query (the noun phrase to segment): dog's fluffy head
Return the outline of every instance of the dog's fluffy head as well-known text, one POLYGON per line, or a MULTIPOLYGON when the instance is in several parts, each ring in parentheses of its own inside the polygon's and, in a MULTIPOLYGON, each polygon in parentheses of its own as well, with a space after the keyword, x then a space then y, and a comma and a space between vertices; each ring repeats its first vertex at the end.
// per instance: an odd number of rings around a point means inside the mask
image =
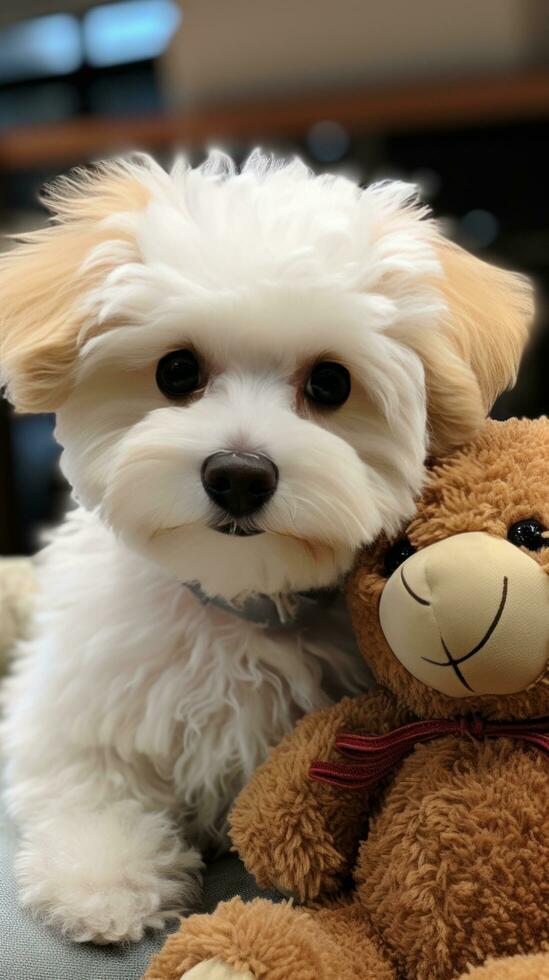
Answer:
POLYGON ((280 162, 255 152, 239 173, 227 156, 214 152, 198 170, 179 160, 169 175, 146 156, 110 163, 57 183, 49 197, 55 220, 5 257, 0 272, 0 362, 8 394, 21 411, 56 410, 65 470, 84 506, 98 510, 115 531, 179 578, 200 580, 206 590, 230 596, 253 588, 269 592, 326 585, 347 569, 356 548, 384 530, 391 534, 410 513, 422 482, 425 451, 450 447, 475 434, 495 396, 512 382, 527 333, 532 306, 528 285, 519 277, 480 262, 442 239, 408 184, 386 182, 362 190, 343 177, 314 177, 300 161, 280 162), (280 477, 277 492, 253 521, 265 533, 246 538, 223 536, 211 527, 220 518, 201 485, 203 459, 220 449, 261 453, 275 461, 280 477), (202 365, 204 385, 184 402, 169 402, 154 383, 157 363, 168 351, 190 347, 202 365), (317 410, 303 393, 309 371, 320 358, 342 363, 350 372, 353 387, 348 401, 335 411, 317 410))

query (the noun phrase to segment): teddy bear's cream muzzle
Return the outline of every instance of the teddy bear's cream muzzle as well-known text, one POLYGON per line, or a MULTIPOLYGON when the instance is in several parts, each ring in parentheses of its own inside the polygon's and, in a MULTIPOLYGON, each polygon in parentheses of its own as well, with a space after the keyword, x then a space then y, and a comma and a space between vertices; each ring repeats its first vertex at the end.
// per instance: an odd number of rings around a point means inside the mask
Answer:
POLYGON ((470 696, 512 694, 523 690, 535 681, 545 669, 549 656, 549 577, 534 559, 504 539, 479 532, 469 532, 453 536, 419 551, 408 559, 392 574, 382 593, 379 610, 380 623, 387 642, 398 659, 413 676, 428 686, 450 697, 462 698, 470 696))

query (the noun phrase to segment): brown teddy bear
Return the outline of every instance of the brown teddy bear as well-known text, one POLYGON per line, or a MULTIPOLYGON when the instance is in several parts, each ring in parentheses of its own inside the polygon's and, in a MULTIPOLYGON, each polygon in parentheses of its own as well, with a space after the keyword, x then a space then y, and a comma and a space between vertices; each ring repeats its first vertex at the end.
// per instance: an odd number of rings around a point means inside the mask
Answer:
POLYGON ((549 980, 549 529, 549 420, 488 422, 481 436, 467 447, 434 462, 417 514, 401 537, 391 543, 383 540, 361 555, 348 583, 348 599, 357 637, 380 685, 378 690, 307 716, 270 756, 238 798, 231 817, 232 840, 260 885, 274 885, 308 904, 232 901, 221 905, 213 916, 191 916, 152 961, 146 980, 445 980, 461 976, 477 980, 549 980), (346 877, 353 873, 354 888, 346 888, 346 877))

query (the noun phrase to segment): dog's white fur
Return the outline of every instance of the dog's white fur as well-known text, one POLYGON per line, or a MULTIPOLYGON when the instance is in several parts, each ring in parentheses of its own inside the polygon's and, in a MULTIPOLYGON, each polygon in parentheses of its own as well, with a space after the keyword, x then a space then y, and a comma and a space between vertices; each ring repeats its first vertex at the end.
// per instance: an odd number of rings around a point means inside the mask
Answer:
POLYGON ((201 848, 222 838, 226 809, 252 770, 302 713, 330 702, 327 675, 338 675, 340 689, 353 693, 364 683, 361 667, 319 634, 272 633, 199 602, 181 583, 197 579, 205 592, 231 598, 251 590, 274 594, 333 584, 347 571, 357 548, 384 530, 392 534, 413 510, 429 445, 448 445, 474 432, 493 396, 513 379, 527 329, 531 303, 523 280, 480 263, 444 242, 406 184, 386 183, 362 191, 345 178, 313 177, 300 161, 282 164, 255 153, 239 174, 228 158, 216 152, 196 171, 180 161, 168 175, 148 158, 113 164, 61 184, 52 199, 58 220, 9 254, 0 270, 0 362, 10 398, 23 410, 56 410, 64 467, 80 504, 41 556, 39 607, 32 639, 21 647, 17 668, 6 689, 3 731, 8 803, 23 832, 17 866, 22 900, 73 939, 101 941, 139 938, 146 926, 160 926, 172 909, 193 904, 201 848), (221 535, 209 526, 216 516, 199 480, 204 458, 220 448, 260 452, 274 459, 281 475, 277 492, 255 521, 264 533, 247 539, 221 535), (155 385, 155 365, 167 351, 192 345, 207 368, 209 382, 201 396, 184 405, 169 403, 155 385), (301 394, 308 369, 320 357, 343 362, 352 374, 350 401, 333 413, 314 411, 301 394))

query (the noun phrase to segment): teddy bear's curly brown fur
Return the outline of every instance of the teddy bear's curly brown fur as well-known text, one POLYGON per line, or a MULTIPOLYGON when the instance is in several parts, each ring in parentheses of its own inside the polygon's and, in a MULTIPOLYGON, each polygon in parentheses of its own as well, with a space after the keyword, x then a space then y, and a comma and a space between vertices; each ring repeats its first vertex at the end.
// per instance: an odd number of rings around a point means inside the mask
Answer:
MULTIPOLYGON (((277 748, 238 798, 231 817, 233 842, 260 885, 275 885, 307 903, 307 909, 257 900, 247 905, 236 899, 221 906, 213 916, 193 916, 150 964, 146 980, 178 980, 197 963, 221 962, 234 969, 224 975, 279 980, 450 980, 461 975, 473 980, 549 980, 549 759, 540 752, 508 738, 480 739, 447 735, 416 747, 388 776, 366 793, 347 790, 311 780, 309 770, 315 760, 338 760, 334 742, 337 732, 361 729, 377 735, 414 720, 464 717, 476 711, 485 719, 529 719, 549 715, 549 589, 531 627, 529 614, 514 635, 519 675, 526 670, 524 687, 507 682, 498 639, 507 631, 505 597, 478 656, 430 660, 434 687, 410 673, 390 647, 380 623, 380 600, 386 584, 387 540, 361 555, 348 584, 348 599, 359 642, 379 682, 380 690, 307 716, 277 748), (540 638, 544 665, 534 678, 528 676, 528 650, 540 638), (483 657, 493 674, 474 688, 483 657), (354 891, 342 890, 342 881, 353 872, 354 891)), ((435 542, 475 541, 489 550, 496 539, 496 566, 502 553, 510 597, 523 570, 532 577, 533 593, 549 584, 549 553, 543 529, 549 527, 549 420, 488 423, 479 439, 463 449, 432 463, 429 482, 407 533, 406 549, 421 555, 435 542), (509 530, 531 518, 540 532, 529 550, 509 530)), ((457 574, 453 607, 436 615, 454 616, 455 629, 470 633, 468 605, 455 610, 459 590, 480 590, 472 567, 470 578, 445 565, 439 576, 457 574)), ((435 607, 442 587, 431 567, 415 588, 424 593, 428 583, 430 602, 410 591, 411 615, 420 614, 412 602, 435 607)), ((528 594, 515 615, 524 615, 528 594)))

